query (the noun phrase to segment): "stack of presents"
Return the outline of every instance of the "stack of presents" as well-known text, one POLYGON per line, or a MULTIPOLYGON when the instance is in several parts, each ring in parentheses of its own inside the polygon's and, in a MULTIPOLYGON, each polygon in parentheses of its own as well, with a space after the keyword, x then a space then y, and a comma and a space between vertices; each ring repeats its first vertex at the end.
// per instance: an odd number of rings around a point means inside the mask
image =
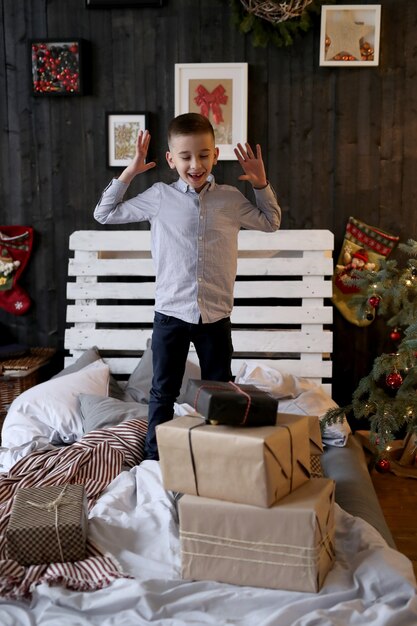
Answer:
POLYGON ((196 380, 189 380, 186 400, 201 416, 182 416, 157 427, 157 438, 164 489, 182 494, 178 501, 181 547, 182 578, 194 580, 213 580, 228 583, 286 590, 312 592, 319 591, 334 561, 334 481, 323 477, 315 477, 311 470, 312 460, 322 452, 319 421, 317 417, 280 414, 277 410, 277 401, 267 393, 250 385, 196 380))

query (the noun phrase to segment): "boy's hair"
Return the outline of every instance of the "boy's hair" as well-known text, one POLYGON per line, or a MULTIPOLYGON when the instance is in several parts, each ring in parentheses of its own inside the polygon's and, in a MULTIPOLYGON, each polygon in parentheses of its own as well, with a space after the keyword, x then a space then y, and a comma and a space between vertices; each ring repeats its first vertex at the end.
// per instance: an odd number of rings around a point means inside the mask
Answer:
POLYGON ((201 134, 210 133, 215 138, 214 130, 212 125, 208 118, 198 113, 184 113, 172 119, 168 127, 168 145, 174 136, 184 135, 201 134))

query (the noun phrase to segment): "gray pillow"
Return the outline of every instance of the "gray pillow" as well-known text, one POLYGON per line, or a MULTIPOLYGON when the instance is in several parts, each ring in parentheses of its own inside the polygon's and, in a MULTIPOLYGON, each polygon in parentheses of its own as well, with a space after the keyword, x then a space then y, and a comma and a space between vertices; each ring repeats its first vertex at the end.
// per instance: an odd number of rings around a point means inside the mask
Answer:
POLYGON ((79 397, 81 414, 83 421, 83 428, 85 433, 95 430, 108 428, 133 419, 147 418, 148 406, 134 402, 128 402, 105 396, 101 396, 86 394, 80 394, 79 397))
MULTIPOLYGON (((85 351, 73 364, 68 366, 58 373, 51 378, 56 378, 77 372, 87 366, 101 358, 98 348, 95 346, 85 351)), ((132 401, 132 397, 120 386, 115 378, 110 374, 109 383, 109 396, 121 400, 128 401, 132 401)))
MULTIPOLYGON (((152 383, 153 370, 152 363, 152 356, 151 339, 148 339, 147 346, 138 365, 129 377, 126 388, 126 392, 130 395, 133 400, 140 403, 149 403, 149 396, 152 383)), ((185 397, 185 393, 187 385, 189 379, 201 379, 201 372, 199 366, 187 360, 186 367, 180 392, 180 394, 177 399, 178 404, 186 402, 185 397)))

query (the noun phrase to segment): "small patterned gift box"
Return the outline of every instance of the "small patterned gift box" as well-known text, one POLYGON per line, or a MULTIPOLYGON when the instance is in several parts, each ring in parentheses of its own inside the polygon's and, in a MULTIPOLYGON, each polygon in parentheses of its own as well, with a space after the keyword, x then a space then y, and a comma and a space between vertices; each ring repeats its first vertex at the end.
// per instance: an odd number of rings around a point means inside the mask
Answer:
POLYGON ((21 489, 17 491, 13 504, 10 520, 6 532, 7 557, 23 565, 29 565, 60 562, 71 562, 85 558, 85 550, 88 524, 86 495, 83 484, 69 484, 65 485, 21 489))

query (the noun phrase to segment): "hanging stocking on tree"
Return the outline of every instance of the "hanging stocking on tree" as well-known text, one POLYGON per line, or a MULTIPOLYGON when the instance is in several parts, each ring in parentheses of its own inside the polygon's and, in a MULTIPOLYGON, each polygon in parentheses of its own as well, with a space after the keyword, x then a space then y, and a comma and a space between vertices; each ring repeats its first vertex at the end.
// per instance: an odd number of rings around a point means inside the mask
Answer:
POLYGON ((24 289, 18 285, 18 280, 24 269, 28 261, 32 250, 33 236, 33 231, 32 227, 24 226, 0 226, 0 308, 4 309, 8 312, 17 315, 21 315, 27 312, 31 304, 30 298, 24 289))
POLYGON ((348 321, 358 326, 366 326, 372 323, 375 317, 375 313, 379 303, 379 296, 369 298, 369 308, 364 316, 358 316, 358 312, 350 304, 353 295, 359 292, 358 287, 353 284, 352 270, 378 270, 380 261, 387 258, 400 238, 378 229, 350 216, 346 229, 343 243, 333 278, 333 293, 332 302, 348 321))

